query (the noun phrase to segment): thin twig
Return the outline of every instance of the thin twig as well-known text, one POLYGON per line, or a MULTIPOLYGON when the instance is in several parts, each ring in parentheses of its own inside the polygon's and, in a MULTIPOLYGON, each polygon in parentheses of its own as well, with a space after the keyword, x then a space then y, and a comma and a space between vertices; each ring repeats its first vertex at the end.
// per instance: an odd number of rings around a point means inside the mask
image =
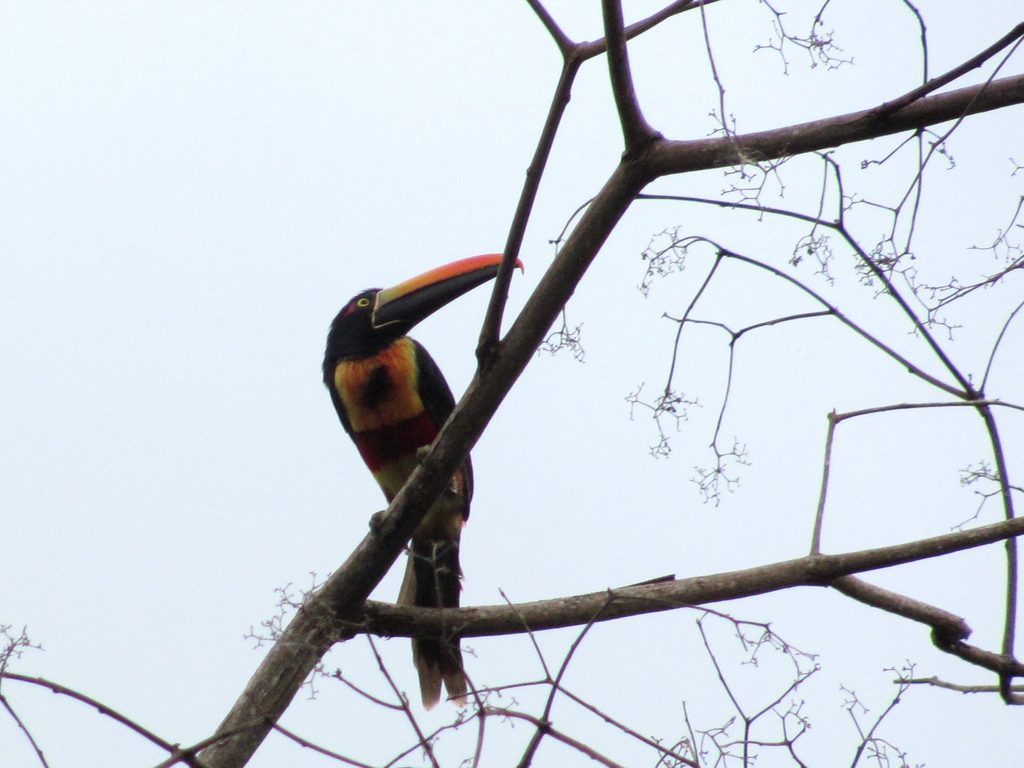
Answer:
POLYGON ((418 722, 409 705, 408 698, 400 690, 390 674, 374 642, 372 635, 367 634, 367 640, 380 670, 396 697, 401 709, 414 732, 420 746, 434 768, 440 768, 429 739, 426 738, 418 722))
POLYGON ((579 696, 562 686, 560 690, 562 694, 607 723, 634 739, 657 751, 664 758, 670 758, 680 764, 690 766, 694 768, 699 768, 699 763, 675 751, 666 748, 659 742, 640 733, 621 722, 579 696))
MULTIPOLYGON (((959 684, 946 681, 934 676, 927 678, 911 678, 906 680, 907 684, 912 685, 925 685, 954 691, 965 694, 982 693, 1000 693, 1000 687, 992 685, 977 685, 959 684)), ((1019 684, 1012 687, 1015 693, 1024 693, 1024 685, 1019 684)))
POLYGON ((998 52, 1011 45, 1024 35, 1024 21, 1013 27, 1009 32, 987 48, 945 73, 925 82, 920 86, 898 97, 876 107, 874 111, 877 117, 884 117, 902 109, 971 71, 979 67, 998 52))
POLYGON ((304 748, 346 764, 360 768, 375 768, 372 764, 364 763, 345 756, 321 746, 315 742, 302 737, 276 722, 272 729, 304 748))
POLYGON ((525 713, 503 708, 488 708, 488 714, 525 721, 531 723, 547 735, 578 751, 591 759, 609 768, 625 768, 608 758, 588 745, 564 734, 549 723, 535 716, 525 713))
POLYGON ((7 711, 20 731, 22 731, 35 753, 41 765, 45 768, 49 768, 49 765, 42 750, 34 738, 31 732, 12 707, 6 696, 0 693, 0 703, 7 711))
POLYGON ((834 410, 828 414, 828 427, 826 435, 825 450, 822 466, 822 477, 820 485, 819 497, 813 526, 810 553, 812 555, 820 554, 821 539, 826 501, 831 468, 831 456, 836 424, 836 414, 834 410))
MULTIPOLYGON (((0 673, 0 679, 7 679, 49 689, 54 693, 65 696, 94 708, 101 714, 119 723, 169 753, 176 753, 177 747, 144 727, 132 719, 114 709, 87 695, 68 687, 41 677, 33 677, 10 672, 0 673)), ((191 766, 201 765, 193 758, 182 758, 191 766)))

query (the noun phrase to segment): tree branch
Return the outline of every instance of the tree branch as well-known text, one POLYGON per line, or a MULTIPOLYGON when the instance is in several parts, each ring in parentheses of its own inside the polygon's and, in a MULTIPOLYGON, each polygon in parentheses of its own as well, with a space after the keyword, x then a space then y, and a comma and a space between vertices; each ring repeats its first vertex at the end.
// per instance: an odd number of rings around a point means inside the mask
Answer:
POLYGON ((876 108, 876 112, 880 116, 899 111, 920 98, 957 79, 968 72, 981 66, 986 61, 1000 51, 1011 45, 1024 35, 1024 22, 1022 22, 993 44, 987 48, 951 70, 924 83, 920 86, 899 97, 876 108))
POLYGON ((784 157, 889 135, 1004 107, 1024 103, 1024 75, 1017 75, 920 99, 906 107, 889 114, 879 115, 876 108, 770 130, 727 137, 689 141, 669 140, 657 142, 647 154, 648 172, 654 176, 683 173, 784 157))
POLYGON ((864 581, 854 576, 846 576, 835 580, 831 585, 845 595, 865 604, 930 626, 935 637, 943 637, 949 642, 962 640, 970 636, 972 630, 963 618, 937 607, 864 581))
MULTIPOLYGON (((55 694, 69 697, 95 709, 101 714, 124 726, 163 750, 171 754, 174 763, 182 762, 193 768, 205 768, 206 764, 195 757, 195 750, 181 750, 177 744, 172 744, 125 715, 95 699, 76 690, 42 677, 34 677, 11 672, 1 671, 0 680, 11 680, 49 689, 55 694)), ((220 737, 214 736, 211 740, 220 737)))
POLYGON ((608 58, 610 81, 623 133, 626 156, 630 155, 660 136, 646 121, 637 99, 629 63, 621 4, 618 0, 603 0, 602 5, 605 33, 608 49, 608 58))
MULTIPOLYGON (((318 593, 310 597, 266 657, 218 730, 219 734, 247 728, 212 746, 201 755, 211 768, 243 765, 262 741, 274 721, 283 713, 308 674, 336 639, 338 624, 351 622, 373 588, 396 559, 428 508, 444 489, 452 472, 472 447, 532 356, 612 230, 644 186, 660 175, 732 165, 751 157, 778 157, 886 135, 974 113, 1024 102, 1024 79, 1022 75, 923 99, 881 120, 866 111, 778 130, 733 137, 690 142, 653 140, 638 151, 624 157, 581 218, 484 371, 479 371, 423 462, 391 504, 378 532, 367 536, 318 593)), ((878 567, 868 552, 859 564, 839 567, 837 559, 825 558, 832 570, 807 559, 767 567, 766 583, 818 583, 865 568, 878 567)), ((725 588, 694 590, 694 584, 677 595, 668 590, 653 600, 664 610, 663 600, 690 602, 711 600, 725 588)), ((1007 531, 995 540, 1020 533, 1021 522, 1016 520, 1004 523, 1007 531)), ((748 588, 761 584, 751 595, 767 588, 751 575, 748 588)), ((982 529, 952 536, 977 535, 982 529)))
POLYGON ((506 240, 503 261, 496 276, 495 283, 481 329, 476 356, 481 364, 486 364, 499 338, 501 323, 512 275, 542 178, 561 120, 570 101, 572 86, 583 59, 566 54, 545 123, 531 162, 526 172, 526 177, 506 240))
POLYGON ((448 479, 479 437, 496 410, 520 374, 603 243, 647 180, 634 163, 621 163, 586 212, 534 292, 485 371, 479 371, 427 455, 382 516, 379 527, 364 538, 341 567, 337 569, 319 591, 309 597, 257 669, 244 691, 219 727, 218 734, 255 721, 259 724, 212 746, 202 757, 210 768, 226 768, 244 765, 262 742, 274 721, 284 712, 304 680, 337 638, 337 627, 350 620, 399 555, 427 510, 448 484, 448 479))
MULTIPOLYGON (((619 588, 587 594, 520 604, 442 609, 408 608, 369 600, 349 631, 405 637, 437 632, 457 626, 461 637, 493 636, 521 633, 527 627, 532 631, 561 628, 741 598, 798 586, 830 586, 838 579, 854 573, 885 568, 986 545, 1024 534, 1024 517, 981 527, 895 545, 834 555, 812 555, 736 571, 619 588)), ((945 625, 969 631, 966 624, 949 619, 945 625)), ((929 623, 923 610, 912 617, 929 623)), ((959 640, 967 636, 952 632, 959 640)))
MULTIPOLYGON (((485 364, 499 339, 502 317, 515 262, 518 256, 547 161, 563 116, 570 100, 573 83, 581 65, 588 60, 606 52, 609 46, 605 37, 591 42, 576 43, 567 36, 539 0, 526 0, 531 8, 551 35, 563 57, 563 66, 535 152, 526 173, 526 177, 507 237, 503 253, 505 257, 497 275, 478 341, 477 355, 480 362, 485 364)), ((677 0, 651 16, 623 29, 624 40, 632 39, 671 17, 700 5, 699 0, 677 0)), ((706 5, 718 0, 705 0, 706 5)))

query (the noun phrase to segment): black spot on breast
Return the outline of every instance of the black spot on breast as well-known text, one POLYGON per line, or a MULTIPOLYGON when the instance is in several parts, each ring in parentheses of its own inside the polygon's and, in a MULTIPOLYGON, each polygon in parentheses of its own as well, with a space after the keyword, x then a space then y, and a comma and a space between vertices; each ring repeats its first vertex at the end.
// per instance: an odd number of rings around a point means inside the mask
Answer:
POLYGON ((374 368, 365 385, 362 392, 363 405, 368 408, 376 408, 388 398, 393 386, 393 382, 386 366, 381 365, 374 368))

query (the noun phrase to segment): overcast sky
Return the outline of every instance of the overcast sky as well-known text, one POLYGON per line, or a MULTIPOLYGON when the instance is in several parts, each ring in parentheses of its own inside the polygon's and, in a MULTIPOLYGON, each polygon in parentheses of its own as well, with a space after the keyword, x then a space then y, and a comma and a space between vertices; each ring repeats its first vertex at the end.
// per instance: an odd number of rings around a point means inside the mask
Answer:
MULTIPOLYGON (((328 322, 349 296, 460 257, 500 250, 559 69, 557 51, 525 3, 32 2, 5 2, 0 34, 0 483, 0 624, 24 625, 45 651, 26 653, 15 670, 59 681, 115 707, 172 742, 190 743, 212 733, 263 656, 244 635, 276 612, 276 587, 301 589, 342 563, 384 500, 337 421, 319 371, 328 322)), ((739 489, 715 505, 701 503, 693 466, 705 466, 724 388, 729 338, 713 327, 687 331, 676 374, 679 387, 698 401, 662 460, 649 456, 658 428, 625 400, 642 383, 645 396, 664 385, 676 327, 661 313, 681 314, 710 265, 708 250, 641 297, 642 251, 653 235, 676 225, 786 269, 798 228, 704 208, 650 202, 633 207, 568 306, 570 324, 582 323, 584 363, 565 353, 535 358, 475 449, 476 495, 462 550, 465 605, 548 598, 629 584, 670 573, 689 577, 804 555, 817 497, 827 413, 940 396, 825 319, 760 331, 741 338, 723 440, 739 439, 750 451, 739 489)), ((777 54, 751 50, 771 37, 770 15, 756 3, 725 0, 706 11, 718 66, 739 131, 759 130, 870 107, 920 83, 919 33, 901 2, 837 4, 825 21, 853 66, 809 68, 804 53, 791 50, 788 77, 777 54)), ((828 551, 844 551, 942 533, 974 514, 978 500, 959 484, 959 469, 987 455, 977 417, 923 412, 860 420, 841 427, 824 541, 828 551)), ((894 693, 886 667, 917 661, 917 672, 967 683, 994 682, 932 649, 926 630, 823 590, 805 589, 725 606, 735 617, 768 622, 794 646, 820 654, 821 672, 803 692, 815 727, 800 747, 811 765, 848 765, 857 741, 839 687, 855 688, 876 715, 894 693)), ((721 725, 727 712, 689 610, 598 626, 579 652, 566 683, 638 730, 671 742, 683 736, 682 701, 702 726, 721 725)), ((1024 187, 1009 158, 1024 163, 1019 107, 967 121, 950 144, 956 167, 937 162, 929 178, 914 249, 928 277, 990 274, 999 263, 969 246, 989 243, 1009 221, 1024 187)), ((510 312, 519 308, 553 256, 552 240, 613 169, 622 147, 602 59, 584 67, 543 186, 511 291, 510 312)), ((993 698, 913 689, 885 727, 913 764, 1011 766, 1020 763, 1020 715, 993 698)), ((630 51, 649 122, 670 137, 695 139, 710 135, 717 103, 698 15, 688 14, 650 33, 630 51)), ((3 689, 57 766, 151 766, 165 757, 127 730, 72 701, 7 683, 3 689)), ((983 648, 999 649, 1002 558, 991 548, 870 577, 966 617, 983 648)), ((380 715, 337 683, 322 682, 316 700, 298 698, 283 723, 323 746, 373 762, 413 739, 398 716, 380 715)), ((980 51, 1021 20, 1018 1, 963 7, 923 1, 934 76, 980 51)), ((704 297, 700 317, 742 325, 816 308, 776 280, 738 268, 704 297)), ((473 349, 487 296, 481 288, 416 330, 459 395, 473 374, 473 349)), ((842 254, 830 288, 806 265, 796 272, 930 370, 937 366, 888 305, 860 285, 842 254)), ((963 303, 951 352, 978 380, 1005 315, 1021 298, 1019 277, 963 303)), ((527 638, 470 640, 469 675, 481 686, 537 678, 539 665, 527 638)), ((914 157, 858 172, 861 159, 881 159, 899 143, 894 138, 841 151, 859 195, 893 204, 914 157)), ((556 723, 626 764, 654 764, 651 757, 568 706, 555 709, 556 723)), ((1013 327, 990 378, 989 396, 1020 402, 1024 335, 1013 327)), ((364 639, 334 649, 325 662, 380 694, 386 690, 364 639)), ((797 160, 783 167, 784 204, 814 213, 821 165, 797 160)), ((600 36, 598 4, 564 0, 550 8, 575 40, 600 36)), ((251 766, 317 766, 331 763, 272 735, 251 766)), ((485 766, 516 760, 530 731, 494 724, 485 766)), ((714 196, 736 179, 717 172, 658 182, 658 191, 714 196)), ((0 714, 0 766, 36 765, 21 733, 0 714)), ((416 689, 407 640, 378 643, 400 687, 416 689)), ((1022 418, 1000 413, 1009 460, 1020 468, 1022 418)), ((537 766, 590 764, 576 753, 549 746, 538 755, 537 766)), ((537 638, 556 661, 576 633, 566 630, 537 638)), ((857 225, 868 242, 882 233, 884 218, 865 212, 857 225)), ((469 742, 453 734, 439 753, 454 764, 469 742)), ((402 570, 396 567, 373 596, 393 601, 402 570)), ((628 2, 629 20, 657 6, 628 2)), ((754 676, 746 689, 754 699, 765 684, 754 676)), ((1024 71, 1019 53, 1001 74, 1024 71)), ((1001 512, 990 504, 980 520, 993 523, 1001 512)))

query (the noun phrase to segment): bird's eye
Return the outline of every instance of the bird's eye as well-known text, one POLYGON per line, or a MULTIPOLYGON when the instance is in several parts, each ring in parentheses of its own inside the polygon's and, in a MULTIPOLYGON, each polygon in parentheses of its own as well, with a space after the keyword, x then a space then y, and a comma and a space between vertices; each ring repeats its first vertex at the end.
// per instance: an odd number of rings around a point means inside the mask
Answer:
POLYGON ((368 307, 370 305, 370 301, 367 297, 362 297, 356 302, 356 306, 362 308, 368 307))

